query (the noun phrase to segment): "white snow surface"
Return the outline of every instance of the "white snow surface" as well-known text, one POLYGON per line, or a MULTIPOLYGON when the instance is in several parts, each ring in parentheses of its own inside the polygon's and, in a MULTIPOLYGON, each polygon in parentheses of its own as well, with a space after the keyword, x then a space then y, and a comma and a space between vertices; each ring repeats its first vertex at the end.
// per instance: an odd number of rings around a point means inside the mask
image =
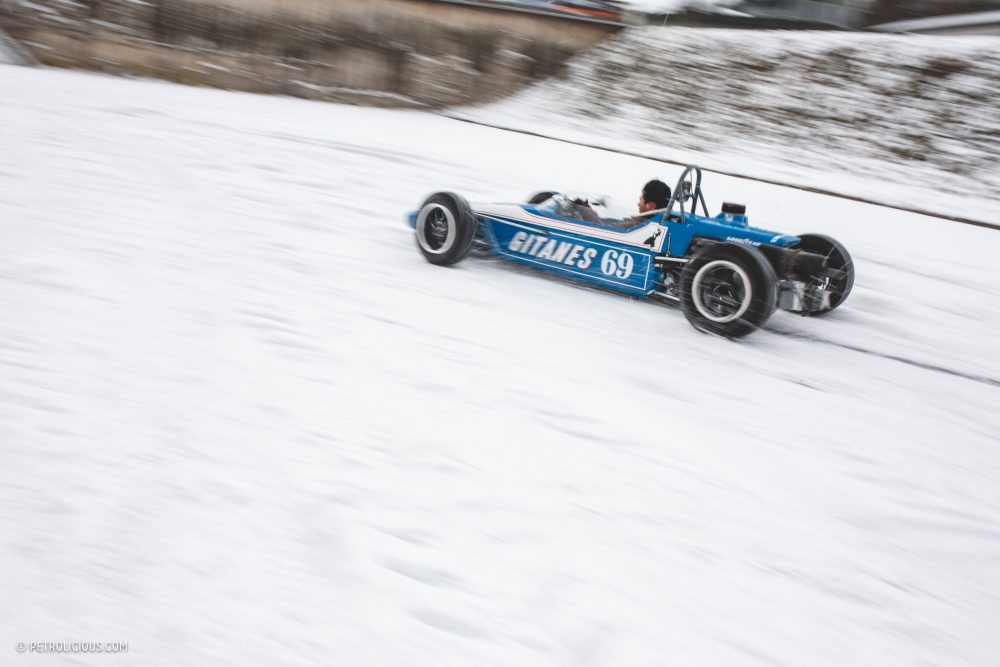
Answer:
POLYGON ((445 270, 424 262, 402 217, 433 190, 452 189, 474 200, 514 201, 544 187, 608 193, 629 204, 648 177, 676 178, 676 167, 413 112, 363 109, 54 70, 0 67, 0 610, 2 664, 271 665, 811 665, 995 665, 1000 651, 1000 357, 995 350, 1000 314, 1000 232, 713 174, 705 176, 710 207, 726 199, 747 202, 752 223, 785 232, 825 232, 844 241, 858 263, 856 290, 843 307, 822 320, 777 313, 767 328, 738 343, 697 333, 678 309, 577 287, 477 257, 445 270), (127 655, 19 655, 16 641, 128 641, 127 655))

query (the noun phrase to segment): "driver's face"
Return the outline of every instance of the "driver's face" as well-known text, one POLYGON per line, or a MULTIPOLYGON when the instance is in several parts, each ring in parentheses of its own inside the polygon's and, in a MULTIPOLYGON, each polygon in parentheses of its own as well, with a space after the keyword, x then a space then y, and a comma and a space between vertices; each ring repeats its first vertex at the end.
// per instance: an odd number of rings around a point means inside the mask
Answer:
POLYGON ((644 198, 644 194, 640 193, 639 201, 637 202, 638 206, 639 212, 642 213, 655 209, 655 202, 647 202, 644 198))

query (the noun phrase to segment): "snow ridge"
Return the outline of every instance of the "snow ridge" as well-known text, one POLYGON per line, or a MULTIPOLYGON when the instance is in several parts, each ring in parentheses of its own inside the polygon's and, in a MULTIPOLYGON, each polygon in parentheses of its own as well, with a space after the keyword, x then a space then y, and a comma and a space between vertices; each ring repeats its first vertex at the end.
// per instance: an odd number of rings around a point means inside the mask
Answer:
POLYGON ((1000 96, 1000 42, 995 38, 973 38, 677 28, 633 28, 572 62, 565 78, 537 85, 525 93, 492 106, 459 110, 460 117, 684 161, 695 156, 717 169, 787 180, 796 184, 826 188, 895 205, 921 205, 935 211, 996 222, 1000 183, 1000 119, 995 112, 1000 96), (914 199, 914 184, 925 190, 914 199))

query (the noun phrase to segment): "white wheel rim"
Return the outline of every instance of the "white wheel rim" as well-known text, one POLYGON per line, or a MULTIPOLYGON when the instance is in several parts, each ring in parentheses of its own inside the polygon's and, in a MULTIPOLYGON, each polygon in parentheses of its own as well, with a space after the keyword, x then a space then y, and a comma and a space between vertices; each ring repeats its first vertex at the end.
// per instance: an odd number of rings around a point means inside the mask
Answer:
POLYGON ((416 222, 416 233, 418 242, 422 249, 431 254, 442 254, 448 251, 454 244, 457 234, 454 216, 448 208, 442 205, 434 203, 428 203, 419 211, 416 222), (430 214, 438 211, 443 213, 447 226, 447 233, 444 242, 437 248, 433 248, 427 241, 426 225, 430 214))
POLYGON ((729 323, 742 317, 748 309, 753 296, 750 278, 744 269, 732 261, 724 260, 714 260, 701 267, 695 275, 692 286, 692 295, 695 307, 699 313, 706 319, 716 323, 729 323), (708 309, 705 304, 702 297, 702 287, 705 276, 720 269, 731 271, 737 275, 742 283, 744 294, 738 309, 734 312, 726 315, 720 315, 708 309))

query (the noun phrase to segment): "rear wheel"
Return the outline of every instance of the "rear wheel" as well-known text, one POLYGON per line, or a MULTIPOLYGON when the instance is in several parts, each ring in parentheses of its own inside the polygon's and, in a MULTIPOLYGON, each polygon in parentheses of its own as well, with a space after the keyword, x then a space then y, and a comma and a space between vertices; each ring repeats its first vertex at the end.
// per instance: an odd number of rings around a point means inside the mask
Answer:
MULTIPOLYGON (((815 316, 828 313, 844 302, 852 290, 855 276, 853 261, 850 255, 844 246, 834 239, 824 235, 806 234, 800 236, 800 249, 827 257, 824 267, 842 273, 842 277, 829 277, 830 305, 829 309, 804 313, 802 314, 815 316)), ((818 276, 814 280, 826 280, 826 277, 818 276)))
POLYGON ((417 215, 415 228, 418 245, 426 260, 437 265, 450 265, 458 262, 467 254, 474 238, 477 225, 468 202, 461 196, 453 193, 441 192, 431 196, 424 202, 417 215))
POLYGON ((776 279, 773 269, 758 251, 731 244, 719 244, 707 247, 696 254, 685 266, 680 280, 682 309, 690 323, 699 330, 732 338, 748 335, 764 324, 774 311, 776 298, 776 279))

